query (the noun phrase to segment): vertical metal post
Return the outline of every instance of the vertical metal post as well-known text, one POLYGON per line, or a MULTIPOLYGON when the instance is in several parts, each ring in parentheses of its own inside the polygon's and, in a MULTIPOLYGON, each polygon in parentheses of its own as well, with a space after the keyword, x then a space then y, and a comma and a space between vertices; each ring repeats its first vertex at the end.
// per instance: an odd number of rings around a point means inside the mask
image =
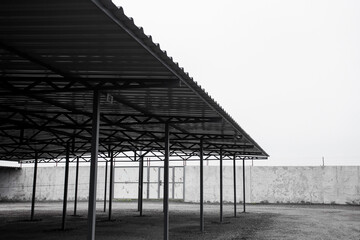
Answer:
POLYGON ((98 158, 99 136, 100 112, 100 96, 99 92, 95 89, 93 97, 93 106, 92 129, 91 152, 90 178, 89 194, 88 215, 88 231, 87 240, 95 240, 95 235, 96 213, 96 195, 97 173, 98 158))
POLYGON ((220 223, 224 222, 223 221, 223 162, 222 149, 220 149, 220 223))
POLYGON ((65 230, 66 217, 67 207, 67 203, 68 185, 69 167, 70 149, 70 143, 68 142, 66 146, 66 157, 65 170, 64 187, 63 204, 62 224, 62 230, 65 230))
POLYGON ((172 167, 173 172, 172 179, 172 199, 175 199, 175 167, 172 167))
POLYGON ((34 219, 34 212, 35 202, 36 188, 37 172, 38 155, 36 151, 35 153, 34 166, 33 184, 32 198, 31 211, 31 218, 30 218, 32 222, 34 219))
POLYGON ((169 126, 167 122, 165 125, 165 144, 164 173, 164 192, 163 196, 164 214, 164 238, 165 240, 169 239, 169 213, 168 209, 169 193, 169 126))
POLYGON ((237 205, 236 196, 236 156, 234 153, 233 160, 233 178, 234 184, 233 182, 234 188, 234 216, 236 219, 236 214, 237 208, 236 210, 237 205))
MULTIPOLYGON (((138 186, 138 207, 137 211, 140 211, 139 194, 140 194, 139 189, 139 184, 138 186)), ((134 161, 133 159, 134 163, 137 159, 137 153, 135 149, 134 154, 134 161)), ((139 171, 139 177, 140 179, 140 169, 139 171)), ((138 185, 139 183, 139 179, 138 180, 138 185)), ((139 164, 140 166, 140 161, 139 164)))
POLYGON ((143 167, 144 160, 144 156, 141 156, 140 159, 140 165, 139 169, 140 173, 139 186, 139 206, 140 216, 144 215, 143 214, 143 171, 144 165, 143 167))
POLYGON ((186 172, 185 168, 186 169, 184 165, 183 168, 183 184, 182 182, 183 190, 183 201, 185 201, 185 188, 186 188, 185 184, 186 180, 185 175, 186 177, 185 170, 186 172))
POLYGON ((107 194, 107 177, 108 167, 108 163, 106 160, 105 165, 105 179, 104 194, 104 210, 102 211, 106 212, 106 208, 107 194))
POLYGON ((74 216, 76 216, 77 210, 77 205, 78 189, 78 182, 79 166, 79 158, 81 157, 77 156, 76 165, 76 169, 75 184, 75 190, 74 205, 74 216))
POLYGON ((245 196, 246 198, 245 193, 245 156, 243 159, 243 211, 245 214, 246 210, 246 202, 245 198, 246 200, 245 196))
POLYGON ((109 195, 109 214, 108 218, 109 222, 111 220, 112 208, 113 193, 114 177, 114 173, 113 175, 114 170, 114 166, 113 161, 114 163, 113 151, 111 151, 110 154, 110 181, 109 186, 110 184, 109 195))
POLYGON ((146 196, 148 196, 145 198, 149 199, 150 198, 149 194, 150 196, 150 161, 148 157, 147 162, 147 192, 146 196))
POLYGON ((204 221, 203 204, 203 141, 201 138, 200 143, 200 229, 202 233, 204 230, 204 221))
POLYGON ((161 195, 160 196, 161 188, 161 171, 162 167, 158 167, 158 199, 160 199, 161 195))
POLYGON ((141 186, 140 186, 141 184, 141 179, 140 181, 141 177, 141 172, 140 167, 141 169, 141 162, 139 158, 139 163, 138 178, 138 209, 136 210, 140 211, 140 195, 141 191, 140 193, 141 188, 140 190, 141 186))

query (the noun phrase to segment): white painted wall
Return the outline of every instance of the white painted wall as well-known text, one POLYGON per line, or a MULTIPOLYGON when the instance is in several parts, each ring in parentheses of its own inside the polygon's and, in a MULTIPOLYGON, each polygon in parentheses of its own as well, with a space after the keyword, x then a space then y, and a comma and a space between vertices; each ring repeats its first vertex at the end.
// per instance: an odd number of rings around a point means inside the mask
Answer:
MULTIPOLYGON (((343 204, 360 204, 360 166, 329 166, 327 167, 245 167, 246 185, 246 202, 251 203, 269 202, 270 203, 323 203, 328 204, 332 203, 343 204)), ((219 202, 219 190, 220 186, 219 179, 220 174, 218 166, 206 166, 204 169, 204 201, 215 202, 219 202)), ((186 174, 185 183, 185 201, 190 202, 199 202, 199 166, 187 166, 185 170, 186 174)), ((233 168, 230 166, 224 166, 224 175, 223 196, 224 201, 233 202, 233 168)), ((243 201, 242 190, 242 167, 236 167, 237 175, 237 202, 243 201)))

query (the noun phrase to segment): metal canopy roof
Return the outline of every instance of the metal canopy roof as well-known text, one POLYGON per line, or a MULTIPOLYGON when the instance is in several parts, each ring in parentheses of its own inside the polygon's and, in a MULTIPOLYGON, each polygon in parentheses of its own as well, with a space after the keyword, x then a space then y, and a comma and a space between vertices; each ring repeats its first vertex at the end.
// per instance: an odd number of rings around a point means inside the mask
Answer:
POLYGON ((164 149, 164 123, 170 123, 172 154, 195 152, 199 150, 199 139, 203 139, 204 154, 217 154, 221 148, 224 155, 232 155, 266 158, 267 154, 188 74, 152 41, 151 37, 145 35, 142 28, 140 28, 109 0, 87 0, 67 1, 49 0, 14 0, 0 2, 0 122, 0 159, 9 160, 32 159, 36 151, 39 158, 56 158, 64 155, 66 144, 70 143, 72 153, 76 155, 90 153, 93 91, 101 91, 100 141, 99 152, 118 151, 160 151, 164 149))

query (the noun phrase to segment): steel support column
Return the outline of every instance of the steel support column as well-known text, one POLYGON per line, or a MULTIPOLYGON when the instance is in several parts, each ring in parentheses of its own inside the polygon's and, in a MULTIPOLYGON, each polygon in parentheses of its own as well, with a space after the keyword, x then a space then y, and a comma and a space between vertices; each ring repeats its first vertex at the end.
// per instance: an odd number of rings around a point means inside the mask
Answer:
POLYGON ((146 194, 146 199, 150 199, 150 161, 148 157, 147 162, 147 170, 146 168, 147 172, 147 186, 146 191, 147 189, 146 194))
POLYGON ((95 236, 96 214, 96 194, 97 174, 98 158, 99 136, 100 112, 100 96, 99 92, 95 90, 93 96, 93 106, 92 129, 91 152, 90 178, 89 194, 88 215, 88 231, 87 240, 95 240, 95 236))
POLYGON ((220 223, 224 222, 223 221, 223 162, 222 149, 220 149, 220 223))
POLYGON ((74 216, 76 216, 77 212, 77 205, 78 189, 78 183, 79 167, 79 158, 81 157, 77 156, 76 159, 76 168, 75 185, 75 189, 74 206, 74 216))
POLYGON ((104 190, 104 207, 103 211, 106 212, 106 208, 107 194, 107 177, 108 167, 108 163, 106 160, 105 165, 105 181, 104 185, 105 183, 104 190))
POLYGON ((236 206, 237 208, 236 195, 236 155, 234 155, 233 158, 233 178, 234 184, 233 182, 234 192, 234 216, 236 219, 236 213, 237 211, 236 206))
POLYGON ((114 166, 113 161, 114 163, 113 151, 111 151, 110 154, 110 173, 109 194, 109 213, 108 218, 109 222, 111 220, 112 208, 113 193, 114 179, 114 173, 113 175, 114 170, 114 166))
POLYGON ((245 198, 246 200, 245 196, 246 198, 245 193, 245 158, 243 158, 243 211, 245 214, 246 210, 246 202, 245 198))
POLYGON ((203 141, 201 138, 200 143, 200 229, 202 233, 204 230, 204 221, 203 204, 203 141))
POLYGON ((66 146, 66 157, 65 170, 64 187, 63 204, 62 224, 62 230, 65 230, 66 216, 67 208, 67 204, 68 186, 69 166, 70 156, 70 146, 69 141, 66 146))
POLYGON ((140 216, 144 215, 143 214, 143 168, 144 156, 141 156, 140 158, 139 175, 140 176, 139 181, 139 201, 138 199, 139 204, 139 208, 140 216))
POLYGON ((36 188, 37 172, 38 156, 37 152, 35 152, 34 167, 33 184, 32 198, 31 211, 31 216, 30 220, 33 221, 34 219, 34 214, 35 202, 36 188))
POLYGON ((164 191, 163 195, 164 215, 164 238, 165 240, 169 239, 169 213, 168 209, 169 193, 169 147, 169 126, 166 122, 165 127, 165 147, 164 166, 164 191))
POLYGON ((140 170, 141 166, 141 157, 139 160, 139 164, 138 179, 138 209, 136 210, 140 211, 140 200, 141 190, 140 192, 141 188, 141 168, 140 170))

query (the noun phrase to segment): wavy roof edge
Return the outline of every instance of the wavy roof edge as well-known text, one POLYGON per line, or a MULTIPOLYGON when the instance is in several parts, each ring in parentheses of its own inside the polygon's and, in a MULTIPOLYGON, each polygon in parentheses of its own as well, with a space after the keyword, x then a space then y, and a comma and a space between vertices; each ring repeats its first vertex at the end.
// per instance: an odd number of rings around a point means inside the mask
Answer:
POLYGON ((107 14, 110 18, 124 30, 149 52, 152 55, 158 60, 184 83, 191 89, 222 117, 231 125, 232 125, 237 132, 245 136, 248 140, 252 141, 257 148, 264 153, 265 156, 269 157, 269 156, 250 135, 246 133, 232 117, 191 77, 189 75, 179 64, 174 62, 172 57, 168 56, 166 51, 161 50, 160 45, 153 42, 151 35, 146 35, 143 28, 136 26, 133 19, 126 16, 122 7, 118 7, 110 0, 91 0, 94 4, 107 14))

